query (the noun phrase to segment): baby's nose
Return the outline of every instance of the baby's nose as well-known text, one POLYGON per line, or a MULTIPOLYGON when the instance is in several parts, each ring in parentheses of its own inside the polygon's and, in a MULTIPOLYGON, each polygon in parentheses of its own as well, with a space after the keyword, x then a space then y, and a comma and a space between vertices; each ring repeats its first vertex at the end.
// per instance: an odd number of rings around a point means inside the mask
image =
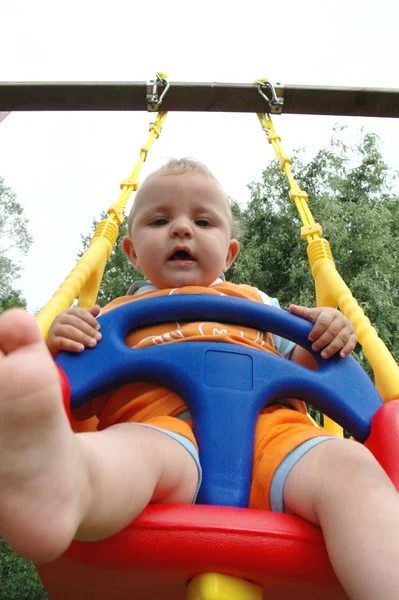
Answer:
POLYGON ((188 219, 181 219, 177 220, 173 223, 171 232, 174 237, 191 237, 192 235, 192 228, 191 224, 188 219))

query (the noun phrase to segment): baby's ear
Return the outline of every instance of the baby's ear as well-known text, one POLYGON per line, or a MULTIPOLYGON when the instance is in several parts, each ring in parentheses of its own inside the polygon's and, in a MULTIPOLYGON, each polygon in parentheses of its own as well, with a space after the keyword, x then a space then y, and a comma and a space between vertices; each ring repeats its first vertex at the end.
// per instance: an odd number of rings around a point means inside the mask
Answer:
POLYGON ((134 268, 139 269, 139 265, 136 253, 134 247, 133 242, 129 236, 125 236, 122 240, 122 247, 123 251, 134 268))
POLYGON ((240 250, 240 245, 237 239, 231 239, 229 245, 228 253, 227 254, 225 263, 224 272, 225 272, 229 269, 236 259, 238 255, 240 250))

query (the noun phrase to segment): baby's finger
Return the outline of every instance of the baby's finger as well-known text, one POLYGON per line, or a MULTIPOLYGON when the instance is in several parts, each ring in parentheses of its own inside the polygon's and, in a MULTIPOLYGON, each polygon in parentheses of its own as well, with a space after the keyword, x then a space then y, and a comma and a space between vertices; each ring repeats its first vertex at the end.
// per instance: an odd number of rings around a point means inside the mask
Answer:
POLYGON ((339 346, 340 350, 346 342, 349 336, 349 332, 344 333, 346 328, 344 327, 339 314, 337 314, 331 318, 330 316, 323 313, 319 318, 309 337, 309 339, 313 338, 312 349, 318 351, 326 347, 336 339, 342 336, 343 345, 339 346))
POLYGON ((347 342, 340 352, 340 356, 344 358, 345 357, 349 355, 355 349, 357 342, 357 337, 354 331, 350 333, 349 338, 347 342))
MULTIPOLYGON (((62 320, 65 321, 65 317, 70 317, 68 316, 76 317, 88 324, 92 327, 97 330, 100 328, 100 324, 92 313, 88 310, 77 307, 74 307, 69 309, 62 314, 63 318, 62 320)), ((96 306, 89 310, 96 312, 97 308, 98 310, 97 315, 101 309, 96 306)))
POLYGON ((101 312, 101 307, 98 305, 96 305, 87 310, 93 317, 98 317, 101 312))
POLYGON ((336 312, 320 311, 315 322, 315 324, 308 337, 309 340, 317 344, 316 348, 311 347, 317 351, 327 345, 339 331, 341 327, 336 323, 337 317, 336 312), (320 340, 324 335, 325 337, 321 343, 319 343, 320 340))
POLYGON ((76 324, 70 315, 70 320, 65 323, 58 323, 52 334, 53 340, 55 341, 59 338, 65 338, 78 343, 82 344, 86 347, 94 347, 101 338, 102 337, 100 332, 95 330, 88 324, 78 320, 76 324))
POLYGON ((290 313, 291 313, 306 319, 312 322, 315 322, 317 318, 320 309, 316 308, 310 308, 298 305, 291 304, 288 309, 290 313))
POLYGON ((87 336, 94 338, 98 340, 102 337, 100 332, 90 323, 82 319, 74 313, 67 313, 69 314, 64 314, 62 319, 57 322, 54 326, 53 330, 55 335, 63 335, 59 332, 63 331, 68 338, 68 332, 66 329, 67 327, 72 329, 77 330, 83 333, 87 336))
POLYGON ((57 337, 52 340, 53 346, 56 350, 56 354, 60 351, 65 351, 79 353, 85 349, 85 345, 76 341, 70 339, 70 338, 61 337, 57 337))
POLYGON ((326 359, 343 350, 349 341, 351 335, 351 331, 347 327, 343 327, 339 332, 331 341, 331 342, 318 349, 322 349, 321 356, 326 359))

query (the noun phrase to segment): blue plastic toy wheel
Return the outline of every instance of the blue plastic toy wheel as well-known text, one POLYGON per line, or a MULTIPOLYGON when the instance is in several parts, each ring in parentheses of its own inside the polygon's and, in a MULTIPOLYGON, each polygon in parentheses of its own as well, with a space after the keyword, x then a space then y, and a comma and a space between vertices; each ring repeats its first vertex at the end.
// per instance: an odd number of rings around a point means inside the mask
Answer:
POLYGON ((61 353, 56 361, 68 375, 71 386, 71 407, 76 408, 88 400, 104 392, 134 381, 153 381, 173 390, 183 398, 192 413, 195 435, 198 442, 203 473, 203 481, 198 499, 200 503, 236 506, 248 506, 255 422, 262 408, 275 400, 287 397, 300 398, 317 408, 341 425, 357 439, 363 441, 368 437, 372 418, 382 401, 372 382, 352 357, 323 359, 312 351, 308 336, 312 326, 309 322, 279 309, 251 301, 219 296, 193 295, 176 295, 128 303, 100 317, 103 339, 95 348, 79 354, 61 353), (270 332, 298 343, 314 355, 319 371, 311 371, 283 358, 244 346, 215 342, 180 342, 136 350, 127 347, 124 342, 127 333, 137 328, 157 323, 173 321, 204 321, 209 320, 242 325, 270 332))

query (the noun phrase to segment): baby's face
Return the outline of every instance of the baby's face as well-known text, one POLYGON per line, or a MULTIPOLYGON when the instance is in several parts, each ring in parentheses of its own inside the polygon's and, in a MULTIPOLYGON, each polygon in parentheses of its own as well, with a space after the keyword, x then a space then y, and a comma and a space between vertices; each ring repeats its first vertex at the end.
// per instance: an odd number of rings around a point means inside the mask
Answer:
POLYGON ((162 173, 151 178, 145 183, 136 200, 130 238, 125 238, 123 245, 126 253, 134 266, 142 272, 156 286, 161 289, 192 285, 209 286, 220 274, 228 269, 238 253, 239 243, 231 238, 232 222, 226 197, 220 185, 210 177, 197 173, 162 173))

